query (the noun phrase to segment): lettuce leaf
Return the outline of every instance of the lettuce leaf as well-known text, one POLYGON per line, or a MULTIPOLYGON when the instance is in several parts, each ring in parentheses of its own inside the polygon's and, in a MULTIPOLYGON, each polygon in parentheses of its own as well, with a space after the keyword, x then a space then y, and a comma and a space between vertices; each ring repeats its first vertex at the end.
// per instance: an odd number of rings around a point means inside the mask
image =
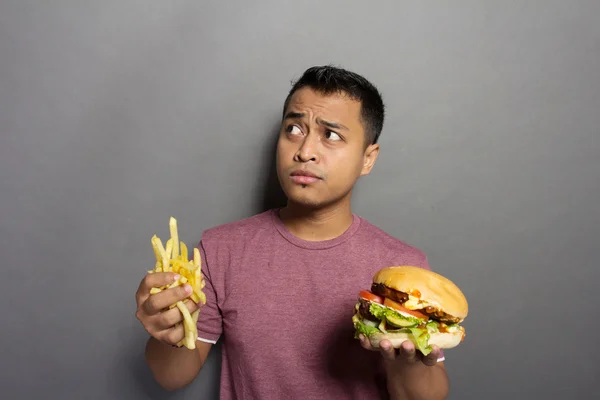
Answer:
MULTIPOLYGON (((359 312, 359 303, 355 308, 356 313, 352 318, 355 329, 354 337, 358 339, 360 334, 369 337, 377 333, 384 333, 405 332, 412 335, 415 346, 422 354, 427 355, 433 351, 433 347, 429 343, 432 334, 439 332, 439 322, 432 320, 425 321, 405 314, 401 314, 389 308, 376 303, 371 302, 369 305, 369 312, 380 321, 384 321, 391 322, 387 319, 400 319, 405 320, 396 322, 404 327, 394 329, 389 329, 394 323, 388 325, 363 319, 359 312), (405 326, 405 322, 414 324, 410 326, 405 326)), ((464 329, 458 324, 447 324, 447 332, 453 332, 464 329)))
MULTIPOLYGON (((412 334, 416 348, 425 355, 428 355, 434 348, 428 344, 430 337, 429 332, 438 332, 438 323, 434 321, 427 322, 426 328, 409 327, 387 332, 406 332, 412 334)), ((354 339, 358 339, 360 334, 369 337, 376 333, 381 333, 381 330, 374 326, 368 325, 363 322, 361 317, 357 312, 352 318, 355 329, 354 339)))
POLYGON ((376 303, 371 302, 369 308, 370 313, 378 319, 381 320, 387 320, 391 319, 393 321, 388 321, 393 325, 397 325, 393 322, 394 319, 398 320, 398 319, 407 321, 408 324, 417 325, 421 324, 423 321, 421 319, 403 314, 391 309, 380 305, 376 303))
POLYGON ((419 328, 408 328, 411 332, 415 340, 415 345, 419 351, 420 351, 425 355, 427 355, 434 349, 429 345, 428 340, 431 338, 427 330, 419 328))
MULTIPOLYGON (((397 332, 403 331, 410 332, 413 336, 415 344, 415 347, 425 355, 428 355, 433 349, 428 342, 430 336, 427 329, 412 327, 397 330, 397 332)), ((352 319, 355 327, 355 333, 354 338, 358 339, 360 334, 369 337, 376 333, 381 333, 381 330, 376 327, 368 325, 362 322, 362 318, 357 314, 355 314, 352 319)))
POLYGON ((367 325, 361 321, 362 320, 358 314, 355 314, 352 319, 355 327, 355 339, 358 339, 360 334, 362 334, 367 337, 369 337, 374 334, 382 332, 376 327, 367 325))
POLYGON ((426 325, 428 333, 429 332, 433 332, 431 333, 439 332, 439 323, 433 320, 429 320, 426 325))

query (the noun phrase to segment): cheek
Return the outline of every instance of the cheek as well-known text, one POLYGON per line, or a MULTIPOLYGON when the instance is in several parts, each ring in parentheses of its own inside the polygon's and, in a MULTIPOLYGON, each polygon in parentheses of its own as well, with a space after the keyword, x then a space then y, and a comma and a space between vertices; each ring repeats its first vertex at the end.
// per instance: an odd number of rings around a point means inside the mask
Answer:
POLYGON ((337 156, 335 159, 329 158, 329 166, 335 168, 328 168, 329 171, 330 185, 344 190, 353 185, 359 177, 362 170, 362 158, 357 160, 356 157, 348 157, 343 155, 338 158, 337 156))
POLYGON ((276 148, 276 164, 279 169, 280 165, 286 162, 288 150, 287 152, 286 147, 281 141, 279 141, 276 148))
POLYGON ((283 160, 292 159, 295 152, 295 147, 293 143, 288 140, 283 139, 285 138, 280 138, 277 143, 276 150, 277 154, 277 158, 279 158, 283 160))

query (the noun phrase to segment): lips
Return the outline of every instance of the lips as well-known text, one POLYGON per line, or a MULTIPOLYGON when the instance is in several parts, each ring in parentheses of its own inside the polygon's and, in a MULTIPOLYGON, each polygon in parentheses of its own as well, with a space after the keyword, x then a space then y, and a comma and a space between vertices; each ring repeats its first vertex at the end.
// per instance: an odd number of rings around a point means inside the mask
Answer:
POLYGON ((321 179, 318 175, 309 171, 305 170, 295 170, 297 171, 293 171, 290 175, 292 180, 293 181, 299 184, 310 184, 315 182, 321 179))

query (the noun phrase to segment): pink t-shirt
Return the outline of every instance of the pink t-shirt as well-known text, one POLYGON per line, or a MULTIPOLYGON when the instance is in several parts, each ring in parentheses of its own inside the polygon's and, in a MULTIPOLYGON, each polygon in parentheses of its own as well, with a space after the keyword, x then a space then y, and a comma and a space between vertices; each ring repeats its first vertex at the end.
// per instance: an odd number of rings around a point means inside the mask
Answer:
POLYGON ((353 336, 354 330, 351 320, 359 291, 370 287, 374 273, 383 267, 406 264, 429 268, 426 256, 423 252, 393 237, 356 215, 350 228, 340 236, 332 240, 316 242, 301 240, 287 230, 278 216, 278 210, 271 210, 246 219, 212 228, 204 232, 199 246, 201 253, 207 303, 201 308, 197 326, 200 340, 214 343, 220 338, 222 342, 221 399, 304 399, 378 399, 387 397, 380 353, 364 350, 353 336))

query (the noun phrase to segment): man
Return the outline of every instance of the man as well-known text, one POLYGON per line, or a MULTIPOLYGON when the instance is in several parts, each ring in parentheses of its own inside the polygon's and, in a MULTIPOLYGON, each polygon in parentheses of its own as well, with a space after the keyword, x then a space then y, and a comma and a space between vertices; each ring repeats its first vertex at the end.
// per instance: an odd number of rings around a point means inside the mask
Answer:
MULTIPOLYGON (((405 342, 400 349, 392 349, 389 342, 382 342, 383 350, 373 352, 368 341, 354 339, 351 319, 358 292, 371 282, 374 272, 386 266, 407 264, 430 268, 423 252, 385 233, 351 211, 351 196, 356 180, 371 172, 379 153, 378 139, 384 122, 384 105, 377 89, 361 76, 346 70, 327 66, 309 68, 292 88, 284 104, 276 157, 278 178, 288 200, 286 206, 205 231, 198 247, 201 253, 207 303, 201 307, 197 326, 199 335, 197 350, 173 347, 184 335, 183 328, 174 326, 183 319, 177 308, 164 312, 165 307, 189 296, 182 286, 150 296, 150 288, 173 282, 170 273, 150 273, 142 281, 137 292, 137 317, 151 336, 146 347, 147 362, 156 380, 168 390, 186 386, 197 376, 213 344, 220 338, 222 345, 221 399, 368 399, 385 398, 415 400, 444 399, 449 391, 442 353, 438 347, 426 357, 416 351, 412 342, 405 342)), ((198 307, 187 301, 188 310, 193 311, 198 307)))

